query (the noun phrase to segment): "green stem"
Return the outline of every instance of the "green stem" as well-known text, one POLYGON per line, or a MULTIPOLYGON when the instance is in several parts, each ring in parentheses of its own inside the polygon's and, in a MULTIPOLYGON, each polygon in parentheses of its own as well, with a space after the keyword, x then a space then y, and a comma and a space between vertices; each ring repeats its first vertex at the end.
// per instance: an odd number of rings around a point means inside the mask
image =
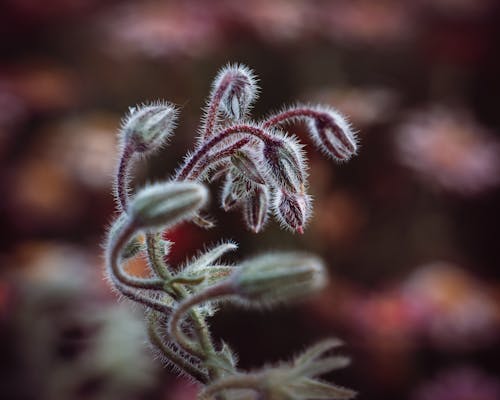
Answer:
POLYGON ((152 344, 156 346, 170 361, 200 382, 207 383, 208 377, 205 372, 195 365, 191 363, 173 350, 163 341, 157 329, 157 323, 160 322, 157 313, 151 312, 148 316, 148 334, 152 344))
MULTIPOLYGON (((190 312, 191 316, 196 311, 192 308, 201 303, 217 298, 233 294, 234 290, 230 281, 226 280, 216 285, 210 286, 203 290, 184 299, 174 311, 170 319, 169 328, 169 334, 179 345, 187 351, 190 352, 190 339, 183 333, 180 325, 186 313, 190 312)), ((214 349, 208 334, 208 330, 201 331, 203 341, 201 341, 202 349, 205 350, 204 358, 214 354, 214 349)), ((206 329, 206 324, 203 324, 203 328, 206 329)), ((197 353, 193 355, 199 356, 197 353)))

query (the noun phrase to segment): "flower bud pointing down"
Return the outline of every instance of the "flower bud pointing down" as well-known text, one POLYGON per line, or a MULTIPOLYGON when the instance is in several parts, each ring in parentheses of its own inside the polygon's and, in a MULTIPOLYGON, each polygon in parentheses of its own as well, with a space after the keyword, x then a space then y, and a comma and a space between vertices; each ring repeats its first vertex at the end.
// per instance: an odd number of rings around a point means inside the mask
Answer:
POLYGON ((128 214, 137 227, 143 229, 157 229, 165 227, 169 227, 183 220, 193 217, 200 208, 207 202, 208 196, 208 191, 204 186, 198 183, 186 181, 187 182, 169 182, 152 185, 145 188, 138 192, 131 202, 129 206, 128 214))
POLYGON ((283 227, 284 227, 302 234, 305 226, 311 215, 311 197, 305 194, 300 194, 290 193, 284 190, 280 190, 275 194, 274 203, 274 213, 277 219, 283 227))

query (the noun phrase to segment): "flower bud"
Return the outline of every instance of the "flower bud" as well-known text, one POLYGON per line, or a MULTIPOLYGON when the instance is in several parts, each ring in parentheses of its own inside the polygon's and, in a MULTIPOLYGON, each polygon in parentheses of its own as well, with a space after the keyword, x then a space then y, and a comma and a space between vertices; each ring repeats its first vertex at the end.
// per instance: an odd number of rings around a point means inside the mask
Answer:
POLYGON ((123 139, 126 145, 130 145, 135 152, 142 153, 152 152, 162 146, 172 135, 177 117, 177 111, 174 106, 168 103, 159 103, 155 104, 147 105, 136 108, 131 108, 129 114, 123 123, 122 131, 123 139))
POLYGON ((221 199, 222 207, 226 212, 233 208, 240 203, 243 198, 247 197, 250 192, 254 190, 255 184, 245 178, 239 173, 234 170, 227 173, 225 182, 223 186, 222 194, 221 199))
POLYGON ((346 161, 357 152, 357 145, 355 135, 346 119, 339 113, 333 110, 322 110, 316 118, 309 120, 308 124, 310 133, 313 140, 317 147, 334 160, 341 161, 346 161))
POLYGON ((256 160, 256 157, 250 153, 240 150, 235 153, 231 158, 231 162, 233 166, 237 169, 239 173, 249 180, 262 185, 266 183, 264 178, 262 174, 259 170, 258 164, 261 160, 256 160))
POLYGON ((207 202, 208 196, 207 190, 202 184, 186 181, 184 182, 169 182, 156 184, 146 187, 138 192, 131 202, 129 206, 128 214, 138 228, 147 229, 158 229, 164 227, 169 227, 185 219, 193 217, 200 208, 207 202))
POLYGON ((301 193, 304 191, 306 178, 306 165, 302 151, 302 146, 290 138, 285 136, 275 141, 266 143, 263 150, 263 156, 268 168, 268 173, 274 180, 277 186, 288 191, 296 193, 301 193))
POLYGON ((214 82, 214 94, 222 87, 221 107, 222 111, 231 119, 238 120, 242 118, 248 111, 257 96, 258 88, 256 83, 256 79, 252 71, 246 66, 236 64, 227 66, 220 71, 214 82))
POLYGON ((244 219, 247 227, 255 233, 259 233, 263 228, 268 219, 269 201, 269 194, 267 188, 262 185, 258 185, 249 195, 244 204, 244 219))
POLYGON ((283 252, 259 256, 242 263, 239 270, 231 277, 234 290, 241 300, 246 301, 255 306, 291 301, 314 292, 322 288, 326 281, 326 273, 322 262, 317 258, 305 253, 291 252, 283 252))
POLYGON ((303 229, 310 217, 311 211, 311 197, 305 194, 300 194, 290 193, 283 190, 279 190, 275 194, 273 207, 275 216, 282 226, 293 231, 296 231, 301 234, 303 233, 303 229))

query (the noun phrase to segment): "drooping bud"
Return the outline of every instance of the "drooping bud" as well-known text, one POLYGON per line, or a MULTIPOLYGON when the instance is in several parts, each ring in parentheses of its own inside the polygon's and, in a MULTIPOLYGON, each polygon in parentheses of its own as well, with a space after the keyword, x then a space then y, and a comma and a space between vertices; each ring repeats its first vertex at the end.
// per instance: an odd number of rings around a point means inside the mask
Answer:
POLYGON ((128 214, 137 227, 143 229, 157 229, 165 227, 169 227, 183 220, 192 218, 201 207, 207 202, 208 196, 208 191, 203 185, 194 182, 186 181, 184 182, 169 182, 156 184, 146 187, 138 192, 131 202, 129 206, 128 214))
POLYGON ((322 288, 326 282, 326 273, 322 262, 317 258, 305 253, 291 252, 282 252, 262 255, 249 260, 241 264, 240 268, 233 274, 232 281, 235 293, 242 300, 254 306, 270 305, 275 303, 291 301, 312 293, 322 288))
POLYGON ((244 204, 244 219, 247 227, 255 233, 259 233, 264 227, 268 219, 269 201, 269 193, 267 188, 263 185, 258 185, 249 195, 244 204))
POLYGON ((240 174, 233 170, 227 173, 225 182, 224 183, 222 191, 221 202, 222 207, 226 212, 233 208, 240 203, 243 198, 247 197, 250 192, 254 190, 255 184, 245 178, 240 174))
MULTIPOLYGON (((231 163, 238 171, 241 174, 246 178, 258 184, 264 185, 266 183, 262 173, 259 169, 259 164, 259 160, 256 159, 257 157, 251 153, 240 150, 235 153, 231 158, 231 163)), ((260 168, 262 168, 261 164, 260 168)))
POLYGON ((273 208, 274 213, 278 221, 284 227, 302 234, 305 226, 311 215, 311 199, 309 195, 292 193, 283 190, 279 190, 275 192, 273 208))
POLYGON ((230 119, 238 120, 244 117, 257 97, 258 89, 255 76, 249 68, 243 65, 234 64, 224 67, 217 76, 214 82, 214 94, 222 90, 221 105, 221 109, 230 119))
POLYGON ((334 160, 341 161, 346 161, 354 155, 357 151, 357 145, 355 135, 346 119, 339 112, 329 109, 321 109, 318 116, 308 121, 309 130, 312 138, 317 147, 334 160))
POLYGON ((177 115, 177 111, 175 107, 168 103, 153 103, 153 104, 130 108, 130 112, 124 121, 122 128, 122 137, 125 145, 130 146, 136 153, 147 153, 158 149, 171 137, 176 124, 177 115))
POLYGON ((275 141, 266 143, 263 150, 263 157, 267 165, 269 174, 273 179, 278 187, 290 192, 299 193, 304 193, 307 174, 306 170, 307 168, 302 150, 302 146, 290 137, 283 136, 275 141))

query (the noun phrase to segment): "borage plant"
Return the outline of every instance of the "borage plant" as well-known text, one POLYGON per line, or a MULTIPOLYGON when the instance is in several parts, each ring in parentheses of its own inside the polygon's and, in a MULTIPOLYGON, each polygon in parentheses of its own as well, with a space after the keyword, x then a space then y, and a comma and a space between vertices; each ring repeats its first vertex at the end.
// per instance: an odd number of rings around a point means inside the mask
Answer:
POLYGON ((217 261, 226 253, 238 247, 232 242, 221 243, 188 262, 182 268, 173 268, 166 262, 172 243, 163 239, 163 233, 180 223, 189 221, 209 229, 214 223, 200 211, 207 205, 208 191, 202 183, 223 179, 221 201, 222 209, 241 208, 246 228, 256 233, 261 232, 271 214, 286 229, 302 233, 311 215, 311 198, 307 193, 307 165, 302 146, 296 137, 281 130, 282 126, 292 122, 305 121, 314 144, 329 157, 337 161, 346 161, 357 152, 356 138, 345 119, 333 109, 321 106, 295 105, 256 123, 248 118, 248 113, 257 96, 256 78, 246 66, 230 65, 221 70, 214 82, 194 149, 185 159, 169 181, 147 185, 132 196, 129 184, 133 161, 157 150, 167 143, 175 127, 178 109, 168 103, 155 103, 131 109, 120 131, 120 157, 115 185, 115 191, 119 214, 109 231, 106 247, 107 277, 114 288, 122 295, 144 306, 150 343, 163 361, 202 384, 200 398, 239 399, 350 399, 356 394, 352 391, 320 380, 318 376, 345 366, 349 361, 343 357, 327 354, 342 343, 334 339, 325 340, 307 350, 291 361, 249 372, 242 371, 237 365, 237 356, 227 344, 211 337, 208 320, 222 304, 232 302, 246 307, 267 308, 299 298, 323 288, 326 278, 325 267, 316 256, 300 252, 279 252, 257 256, 234 266, 217 261), (148 278, 131 275, 123 266, 132 258, 140 254, 146 254, 150 272, 148 278))

